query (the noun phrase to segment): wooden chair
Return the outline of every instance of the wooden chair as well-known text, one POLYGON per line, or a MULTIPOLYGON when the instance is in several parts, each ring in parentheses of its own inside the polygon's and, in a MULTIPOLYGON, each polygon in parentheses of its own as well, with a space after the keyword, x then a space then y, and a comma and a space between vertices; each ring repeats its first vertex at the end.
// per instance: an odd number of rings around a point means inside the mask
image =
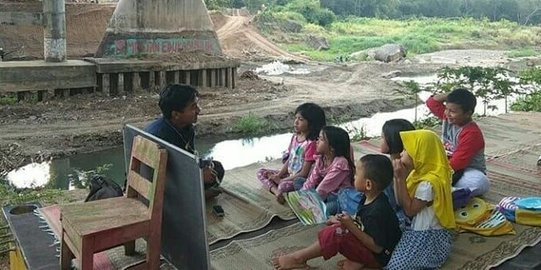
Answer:
POLYGON ((125 196, 82 203, 69 204, 61 207, 62 236, 61 257, 61 269, 71 269, 71 260, 75 257, 80 260, 80 269, 85 270, 93 268, 93 254, 105 250, 124 244, 126 255, 132 255, 135 251, 135 242, 137 238, 145 237, 147 244, 146 263, 140 267, 144 269, 158 269, 160 264, 161 233, 162 211, 167 159, 167 153, 165 149, 160 149, 157 144, 140 136, 135 136, 129 166, 127 190, 125 196), (152 183, 141 175, 141 162, 154 170, 147 170, 152 176, 152 183), (148 206, 140 200, 142 196, 148 201, 148 206))

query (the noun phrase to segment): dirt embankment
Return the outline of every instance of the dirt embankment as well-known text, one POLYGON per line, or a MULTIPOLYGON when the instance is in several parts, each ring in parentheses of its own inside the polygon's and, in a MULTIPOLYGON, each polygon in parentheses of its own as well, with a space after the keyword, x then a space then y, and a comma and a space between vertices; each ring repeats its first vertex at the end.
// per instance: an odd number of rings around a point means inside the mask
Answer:
MULTIPOLYGON (((99 4, 66 3, 66 10, 67 52, 69 58, 81 58, 85 56, 93 55, 96 51, 103 36, 110 18, 116 5, 108 4, 99 4)), ((43 26, 26 26, 0 25, 0 47, 3 47, 6 52, 14 52, 8 57, 12 58, 29 59, 43 59, 43 26)), ((14 11, 21 12, 42 12, 42 2, 27 2, 21 3, 0 1, 0 10, 4 12, 14 11)))

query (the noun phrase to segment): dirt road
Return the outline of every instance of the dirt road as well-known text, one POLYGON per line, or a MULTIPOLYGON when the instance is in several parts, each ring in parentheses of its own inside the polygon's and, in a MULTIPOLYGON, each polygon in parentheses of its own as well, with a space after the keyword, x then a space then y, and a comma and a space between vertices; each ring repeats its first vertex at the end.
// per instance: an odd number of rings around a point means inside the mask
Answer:
POLYGON ((222 24, 224 20, 225 22, 223 25, 215 24, 216 31, 224 52, 226 54, 233 57, 245 58, 250 54, 259 53, 268 56, 286 58, 302 62, 308 61, 308 58, 289 53, 271 42, 259 33, 252 23, 254 16, 243 16, 237 13, 236 15, 232 16, 217 14, 213 14, 213 21, 221 20, 222 24))

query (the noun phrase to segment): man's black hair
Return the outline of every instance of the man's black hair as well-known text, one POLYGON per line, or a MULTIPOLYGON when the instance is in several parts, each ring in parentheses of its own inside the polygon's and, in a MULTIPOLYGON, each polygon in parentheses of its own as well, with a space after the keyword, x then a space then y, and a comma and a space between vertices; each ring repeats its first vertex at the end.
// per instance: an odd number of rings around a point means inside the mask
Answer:
POLYGON ((452 103, 456 104, 460 106, 464 112, 473 114, 475 110, 476 104, 476 97, 469 90, 462 88, 457 88, 450 92, 447 98, 446 102, 448 103, 452 103))
POLYGON ((368 154, 360 158, 360 162, 362 163, 365 178, 370 180, 374 182, 378 191, 383 191, 393 180, 393 168, 390 159, 386 156, 378 154, 368 154))
POLYGON ((300 113, 303 118, 307 120, 308 124, 309 133, 308 134, 307 139, 312 140, 316 140, 321 130, 326 124, 326 118, 324 110, 318 105, 314 103, 304 103, 299 106, 295 109, 295 114, 300 113))
POLYGON ((388 146, 389 150, 388 154, 397 154, 402 152, 404 148, 403 149, 403 144, 399 133, 402 131, 406 131, 415 130, 415 128, 413 124, 407 120, 403 119, 392 119, 385 122, 382 129, 383 136, 388 146))
POLYGON ((163 89, 160 94, 159 106, 161 110, 163 115, 167 119, 171 119, 172 111, 183 111, 187 107, 189 103, 193 102, 199 95, 198 91, 193 87, 189 85, 181 84, 170 84, 163 89))

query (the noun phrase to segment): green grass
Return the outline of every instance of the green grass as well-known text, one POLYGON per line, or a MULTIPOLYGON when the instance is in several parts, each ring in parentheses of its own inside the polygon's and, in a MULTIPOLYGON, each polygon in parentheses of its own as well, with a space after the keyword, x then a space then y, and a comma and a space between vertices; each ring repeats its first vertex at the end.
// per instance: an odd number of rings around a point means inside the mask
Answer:
POLYGON ((234 123, 231 132, 238 133, 246 135, 260 135, 268 133, 275 129, 277 127, 265 119, 258 116, 251 112, 246 115, 242 117, 234 123))
MULTIPOLYGON (((468 18, 422 18, 403 20, 390 20, 371 18, 348 18, 333 23, 327 28, 299 22, 304 25, 301 35, 311 34, 326 37, 330 44, 330 49, 326 51, 317 51, 302 43, 296 43, 282 44, 286 49, 295 52, 301 52, 315 60, 322 60, 326 61, 334 59, 337 55, 348 55, 354 52, 380 46, 387 43, 398 43, 404 45, 410 55, 433 52, 444 49, 467 49, 476 48, 509 50, 509 57, 527 56, 539 54, 533 48, 541 43, 541 26, 524 26, 508 21, 491 22, 487 20, 479 20, 468 18)), ((302 40, 301 37, 294 40, 302 40)))
POLYGON ((522 49, 512 50, 506 53, 507 57, 513 58, 524 57, 532 56, 536 56, 541 54, 541 52, 537 51, 532 48, 526 48, 522 49))

